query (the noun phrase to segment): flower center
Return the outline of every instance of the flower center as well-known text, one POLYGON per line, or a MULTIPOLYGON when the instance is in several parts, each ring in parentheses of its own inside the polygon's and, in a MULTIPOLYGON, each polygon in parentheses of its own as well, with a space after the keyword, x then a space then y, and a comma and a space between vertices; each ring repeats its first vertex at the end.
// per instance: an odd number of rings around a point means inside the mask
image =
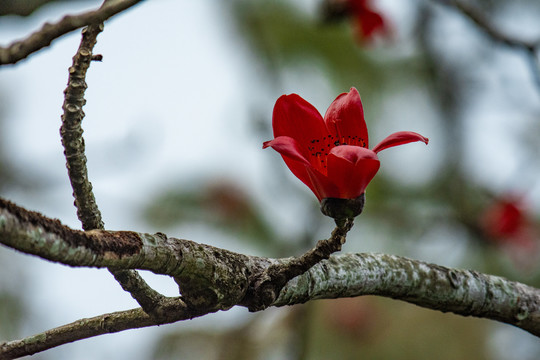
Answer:
POLYGON ((344 136, 336 137, 332 135, 328 135, 320 139, 312 139, 308 148, 311 158, 309 159, 311 164, 320 172, 325 175, 327 174, 327 157, 332 148, 343 145, 349 145, 362 147, 366 148, 366 143, 363 138, 356 136, 344 136))

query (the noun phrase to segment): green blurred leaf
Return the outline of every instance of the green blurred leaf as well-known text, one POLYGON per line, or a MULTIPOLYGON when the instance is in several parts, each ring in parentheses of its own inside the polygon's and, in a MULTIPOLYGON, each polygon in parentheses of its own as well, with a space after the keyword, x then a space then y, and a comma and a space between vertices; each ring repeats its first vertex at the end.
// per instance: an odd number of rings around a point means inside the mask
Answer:
POLYGON ((172 189, 167 190, 144 210, 144 216, 149 222, 157 227, 169 227, 175 225, 195 223, 199 223, 228 232, 240 240, 247 241, 261 248, 279 248, 277 236, 264 218, 263 211, 253 201, 248 194, 230 181, 222 180, 218 181, 206 182, 198 181, 194 182, 202 185, 198 188, 186 190, 172 189))
POLYGON ((227 3, 238 31, 270 73, 278 73, 288 66, 311 63, 328 72, 328 79, 332 81, 337 89, 345 90, 352 86, 356 86, 362 94, 364 90, 377 94, 389 85, 395 90, 396 83, 404 87, 410 84, 409 78, 422 78, 429 75, 422 65, 422 58, 417 54, 413 57, 398 57, 392 60, 384 51, 371 46, 361 45, 355 39, 351 23, 347 21, 335 23, 323 23, 322 16, 313 17, 287 1, 259 1, 238 0, 227 3))

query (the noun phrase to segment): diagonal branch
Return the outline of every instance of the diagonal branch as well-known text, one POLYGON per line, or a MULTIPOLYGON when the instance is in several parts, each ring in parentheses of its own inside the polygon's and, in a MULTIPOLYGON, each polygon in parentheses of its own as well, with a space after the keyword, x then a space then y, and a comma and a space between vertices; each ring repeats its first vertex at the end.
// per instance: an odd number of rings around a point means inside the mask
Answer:
POLYGON ((79 340, 110 333, 114 333, 126 330, 177 322, 177 321, 190 319, 207 314, 190 308, 178 298, 173 301, 170 301, 162 307, 165 309, 162 317, 158 318, 150 316, 140 308, 129 310, 105 314, 91 318, 80 319, 76 321, 23 339, 0 343, 0 359, 13 359, 33 354, 50 349, 54 347, 79 340))
MULTIPOLYGON (((69 70, 68 85, 64 92, 65 96, 63 106, 62 125, 60 129, 68 173, 73 192, 78 217, 84 230, 104 229, 104 224, 92 190, 92 185, 88 178, 87 161, 83 136, 82 121, 84 117, 83 107, 86 102, 84 96, 87 86, 85 78, 93 57, 92 52, 97 41, 97 37, 103 30, 103 23, 90 25, 82 31, 82 39, 77 52, 73 58, 73 63, 69 70)), ((136 301, 149 313, 156 310, 158 303, 165 298, 149 286, 135 270, 121 270, 110 269, 110 271, 125 291, 129 292, 136 301)), ((110 5, 113 1, 105 1, 101 9, 110 5)))
POLYGON ((540 92, 540 69, 538 56, 537 54, 540 49, 540 39, 533 42, 526 41, 514 38, 503 33, 489 22, 482 13, 466 2, 457 0, 435 0, 442 4, 451 6, 459 11, 473 22, 492 40, 496 42, 516 49, 522 50, 527 54, 528 62, 537 88, 540 92))
POLYGON ((88 12, 78 15, 68 15, 64 17, 58 22, 54 24, 45 23, 40 30, 33 33, 25 39, 14 42, 6 47, 0 47, 0 65, 9 64, 14 64, 35 52, 50 45, 52 41, 70 32, 91 24, 98 24, 123 11, 139 3, 142 0, 119 0, 115 1, 109 1, 97 10, 88 12))

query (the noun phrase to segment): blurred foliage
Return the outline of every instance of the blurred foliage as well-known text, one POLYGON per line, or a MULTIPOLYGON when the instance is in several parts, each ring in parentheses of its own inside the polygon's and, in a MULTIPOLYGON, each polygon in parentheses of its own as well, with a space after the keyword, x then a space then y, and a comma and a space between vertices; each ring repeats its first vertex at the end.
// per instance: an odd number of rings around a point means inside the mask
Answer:
MULTIPOLYGON (((5 339, 13 339, 21 335, 20 334, 21 326, 25 318, 26 307, 22 299, 23 294, 19 292, 1 290, 0 293, 0 342, 5 339)), ((9 267, 0 266, 1 271, 9 267)))
POLYGON ((274 253, 285 246, 267 222, 261 210, 254 202, 250 195, 230 180, 221 180, 195 181, 198 187, 184 190, 172 189, 167 191, 146 208, 144 216, 151 224, 159 228, 169 227, 182 224, 202 224, 209 227, 215 228, 230 234, 240 241, 246 241, 253 245, 274 253))
POLYGON ((461 317, 420 308, 413 305, 382 298, 363 297, 322 301, 317 303, 318 310, 313 321, 312 334, 309 342, 311 347, 307 357, 314 360, 331 358, 352 359, 364 358, 369 359, 439 359, 443 360, 476 359, 487 359, 484 334, 488 321, 461 317))
POLYGON ((397 87, 405 87, 411 79, 420 80, 427 75, 416 56, 391 58, 383 51, 370 46, 366 48, 358 46, 351 27, 347 22, 335 23, 323 23, 322 18, 316 19, 302 11, 292 2, 283 0, 271 1, 234 0, 227 3, 238 31, 249 44, 260 62, 266 66, 270 80, 277 78, 288 67, 300 64, 313 63, 328 73, 328 80, 341 91, 355 85, 360 92, 374 99, 384 90, 398 91, 397 87))
POLYGON ((161 338, 155 347, 152 359, 159 360, 163 360, 170 359, 173 354, 175 358, 186 359, 210 359, 228 360, 257 359, 257 354, 261 354, 261 349, 256 345, 252 335, 252 322, 249 322, 237 328, 231 330, 223 331, 216 330, 184 331, 177 333, 172 333, 161 338))
POLYGON ((227 325, 214 327, 208 330, 191 330, 183 328, 162 337, 155 347, 152 359, 169 359, 173 357, 185 359, 227 360, 286 359, 369 359, 432 360, 487 359, 485 332, 491 321, 453 315, 425 309, 406 303, 383 298, 367 297, 316 301, 286 309, 280 309, 252 315, 248 321, 232 328, 227 325), (275 316, 277 311, 282 316, 275 316))
MULTIPOLYGON (((20 329, 26 318, 27 314, 27 306, 24 300, 24 287, 15 285, 19 283, 24 276, 18 264, 14 262, 10 256, 9 252, 0 252, 0 274, 7 274, 9 275, 0 277, 0 342, 4 339, 12 339, 20 335, 20 329)), ((7 150, 3 145, 6 132, 2 131, 6 120, 5 111, 8 103, 0 96, 0 193, 9 188, 14 188, 26 183, 22 174, 15 170, 15 166, 11 162, 7 150)), ((0 93, 4 90, 0 88, 0 93)))

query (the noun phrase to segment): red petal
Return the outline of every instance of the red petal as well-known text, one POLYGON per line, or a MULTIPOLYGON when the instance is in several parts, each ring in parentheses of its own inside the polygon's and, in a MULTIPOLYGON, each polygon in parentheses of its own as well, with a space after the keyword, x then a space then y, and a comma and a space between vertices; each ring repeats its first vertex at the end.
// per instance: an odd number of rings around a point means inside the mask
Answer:
POLYGON ((376 153, 388 148, 409 143, 419 141, 423 141, 427 146, 429 139, 417 133, 408 131, 400 131, 402 132, 397 132, 390 135, 383 140, 372 149, 376 153))
POLYGON ((343 93, 337 97, 328 109, 325 115, 324 120, 329 133, 336 137, 338 141, 360 146, 368 147, 368 133, 366 124, 364 118, 363 108, 360 96, 357 90, 353 86, 348 93, 343 93), (357 141, 351 141, 354 136, 357 141))
POLYGON ((311 145, 311 141, 315 139, 320 139, 327 135, 325 126, 322 117, 315 107, 305 100, 296 94, 281 96, 276 102, 273 112, 273 127, 274 137, 287 136, 295 139, 299 144, 299 146, 306 148, 311 145))
POLYGON ((343 145, 333 148, 328 157, 328 178, 336 185, 339 190, 339 196, 333 196, 335 197, 351 199, 359 196, 364 193, 367 186, 379 169, 380 163, 376 154, 371 150, 360 147, 343 145))
POLYGON ((371 150, 361 147, 355 146, 344 145, 338 146, 333 148, 330 153, 337 157, 342 158, 352 163, 352 164, 356 164, 358 161, 366 159, 379 160, 375 152, 371 150))
POLYGON ((321 189, 329 185, 327 180, 320 178, 325 176, 319 173, 309 162, 304 156, 296 140, 287 136, 280 136, 275 139, 263 143, 263 148, 271 147, 282 155, 284 161, 292 173, 313 191, 320 201, 321 199, 321 189))
POLYGON ((283 156, 304 164, 305 165, 311 166, 309 162, 305 157, 303 149, 300 148, 297 141, 291 137, 285 136, 280 136, 270 141, 263 142, 263 149, 271 147, 278 152, 283 156))
POLYGON ((317 197, 319 201, 325 198, 339 198, 340 192, 337 186, 328 179, 328 177, 322 174, 312 167, 306 167, 307 172, 310 178, 311 185, 312 186, 308 185, 317 197))

